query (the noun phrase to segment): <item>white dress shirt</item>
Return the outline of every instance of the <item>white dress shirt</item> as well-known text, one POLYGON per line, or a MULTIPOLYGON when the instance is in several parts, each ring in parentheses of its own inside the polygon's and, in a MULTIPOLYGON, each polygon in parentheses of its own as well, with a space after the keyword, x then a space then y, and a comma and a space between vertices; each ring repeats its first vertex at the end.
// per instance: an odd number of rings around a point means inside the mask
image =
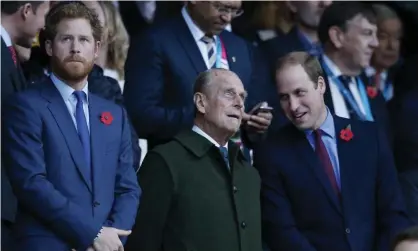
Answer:
MULTIPOLYGON (((328 76, 329 85, 333 104, 335 112, 337 116, 349 119, 350 115, 343 95, 340 91, 333 78, 328 76)), ((364 114, 366 114, 363 102, 362 101, 356 80, 353 76, 349 85, 349 89, 354 99, 358 105, 360 110, 364 114)), ((328 67, 332 74, 336 77, 342 76, 342 74, 339 68, 325 55, 323 57, 325 63, 328 67)))
MULTIPOLYGON (((202 41, 201 40, 204 35, 205 37, 205 33, 196 25, 187 11, 185 6, 184 6, 181 11, 183 17, 199 49, 206 65, 208 69, 210 68, 208 56, 208 53, 206 44, 202 41)), ((228 62, 223 61, 222 64, 222 68, 229 68, 228 63, 228 62)), ((214 46, 214 52, 216 56, 217 54, 217 48, 218 47, 214 46)), ((218 36, 213 36, 217 39, 218 36)))
MULTIPOLYGON (((50 77, 56 88, 57 88, 61 95, 64 101, 73 121, 76 129, 77 131, 76 112, 77 99, 76 96, 72 93, 74 93, 75 89, 66 84, 59 79, 52 73, 50 77)), ((82 91, 86 94, 86 99, 88 100, 84 100, 83 104, 83 108, 87 123, 87 126, 89 130, 90 128, 89 118, 88 97, 88 82, 85 83, 87 84, 83 87, 82 91)))
MULTIPOLYGON (((215 141, 212 137, 207 134, 197 126, 195 124, 192 128, 193 131, 204 137, 212 143, 218 148, 220 147, 220 144, 215 141)), ((224 146, 224 147, 228 149, 228 141, 224 146)))
POLYGON ((3 26, 1 24, 1 36, 7 47, 13 46, 12 45, 12 43, 11 38, 9 34, 3 26))

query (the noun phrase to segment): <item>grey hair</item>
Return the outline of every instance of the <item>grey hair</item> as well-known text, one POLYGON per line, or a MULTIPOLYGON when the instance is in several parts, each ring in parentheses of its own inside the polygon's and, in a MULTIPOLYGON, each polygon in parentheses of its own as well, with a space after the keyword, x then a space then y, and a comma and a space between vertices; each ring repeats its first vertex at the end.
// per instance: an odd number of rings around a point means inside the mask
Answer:
POLYGON ((218 76, 219 72, 220 73, 232 72, 228 70, 220 68, 212 68, 200 73, 197 77, 194 84, 193 89, 193 94, 194 94, 198 92, 204 92, 212 81, 215 76, 218 76))
POLYGON ((399 17, 395 10, 384 4, 374 4, 373 3, 372 8, 375 13, 377 21, 377 23, 379 23, 389 19, 395 19, 393 18, 399 19, 399 17))

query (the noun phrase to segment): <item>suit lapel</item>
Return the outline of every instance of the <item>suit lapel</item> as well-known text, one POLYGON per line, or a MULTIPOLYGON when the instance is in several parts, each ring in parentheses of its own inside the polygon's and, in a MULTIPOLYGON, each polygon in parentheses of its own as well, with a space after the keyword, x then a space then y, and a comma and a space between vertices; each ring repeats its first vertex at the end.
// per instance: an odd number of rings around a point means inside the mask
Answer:
POLYGON ((357 175, 361 174, 358 167, 362 167, 362 159, 355 156, 355 149, 363 149, 361 142, 356 136, 356 128, 351 125, 351 129, 353 133, 353 138, 348 141, 341 139, 340 134, 341 130, 346 129, 349 124, 349 120, 339 118, 334 115, 334 120, 337 139, 337 146, 339 163, 340 171, 341 187, 341 191, 343 203, 346 202, 344 194, 349 192, 351 186, 356 186, 357 175))
POLYGON ((228 62, 229 70, 234 72, 238 74, 239 72, 238 65, 237 63, 239 59, 238 56, 243 54, 239 52, 240 47, 235 45, 233 40, 231 36, 224 34, 228 32, 229 31, 225 31, 221 33, 220 37, 224 47, 225 48, 228 62))
POLYGON ((103 171, 102 168, 103 167, 102 162, 105 151, 104 152, 106 145, 102 143, 104 142, 103 138, 107 135, 106 127, 110 126, 112 125, 106 125, 101 122, 100 119, 101 114, 106 111, 103 105, 101 104, 101 100, 94 95, 89 94, 89 106, 90 126, 91 144, 92 162, 93 174, 92 172, 93 180, 93 190, 96 194, 100 183, 100 175, 96 175, 103 171))
POLYGON ((174 21, 178 23, 177 25, 174 25, 173 31, 183 47, 184 50, 191 61, 197 73, 199 73, 207 70, 207 67, 202 56, 197 44, 186 23, 181 15, 174 21))
POLYGON ((61 132, 64 137, 73 160, 80 173, 81 176, 91 193, 92 191, 91 181, 86 177, 89 177, 88 172, 90 172, 90 167, 87 167, 87 164, 84 158, 84 153, 83 148, 73 121, 69 112, 62 97, 50 79, 48 78, 46 82, 42 91, 42 96, 50 102, 48 108, 55 119, 59 128, 60 128, 61 132))
POLYGON ((341 207, 339 200, 332 187, 327 175, 326 174, 318 157, 311 146, 303 133, 295 130, 295 134, 297 134, 298 139, 294 141, 296 148, 295 152, 299 155, 298 158, 304 162, 306 167, 310 169, 314 174, 320 183, 323 187, 324 191, 328 198, 330 202, 340 214, 342 214, 341 207))

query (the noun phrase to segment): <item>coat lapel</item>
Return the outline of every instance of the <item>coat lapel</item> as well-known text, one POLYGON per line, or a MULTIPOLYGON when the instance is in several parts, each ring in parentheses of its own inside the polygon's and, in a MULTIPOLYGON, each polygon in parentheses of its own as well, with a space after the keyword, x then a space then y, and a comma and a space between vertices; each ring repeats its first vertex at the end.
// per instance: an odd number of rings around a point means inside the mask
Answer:
POLYGON ((100 183, 100 174, 103 170, 102 169, 103 165, 102 162, 104 155, 106 145, 102 143, 104 142, 103 138, 107 135, 106 127, 110 126, 112 125, 106 125, 101 122, 100 119, 102 113, 107 111, 101 103, 100 99, 90 93, 89 96, 89 106, 90 126, 91 144, 92 162, 93 174, 92 172, 93 180, 93 190, 96 194, 100 183))
POLYGON ((76 129, 74 123, 62 97, 50 79, 48 78, 46 82, 42 91, 43 97, 50 102, 48 108, 55 119, 59 128, 64 137, 73 160, 75 164, 78 169, 83 180, 91 193, 92 191, 91 181, 86 177, 89 177, 88 172, 90 172, 91 168, 87 166, 87 164, 84 158, 84 153, 82 144, 80 140, 76 129))
POLYGON ((240 47, 235 45, 233 40, 231 39, 232 37, 225 34, 225 33, 229 31, 225 31, 221 33, 220 37, 226 52, 228 62, 229 70, 235 72, 239 71, 237 62, 239 58, 236 56, 242 55, 239 50, 240 47))
POLYGON ((357 175, 361 174, 358 167, 362 167, 362 159, 355 156, 355 149, 363 149, 361 142, 356 136, 356 129, 351 123, 351 129, 353 133, 353 138, 348 141, 343 140, 340 136, 341 130, 346 129, 349 124, 350 126, 349 120, 339 118, 334 115, 334 120, 337 139, 337 145, 339 164, 340 169, 341 189, 343 204, 348 199, 343 195, 349 193, 351 186, 356 186, 357 175))
POLYGON ((207 70, 207 67, 202 56, 197 44, 186 23, 181 15, 175 20, 178 24, 174 26, 173 31, 175 35, 183 47, 187 55, 191 61, 197 73, 199 73, 207 70))
POLYGON ((299 131, 296 131, 295 134, 297 134, 298 139, 294 141, 296 148, 295 152, 299 155, 299 159, 305 162, 305 166, 309 168, 314 174, 320 183, 323 187, 324 191, 328 198, 330 202, 340 214, 342 214, 341 207, 339 200, 332 187, 327 175, 326 174, 318 157, 311 146, 303 133, 299 131))

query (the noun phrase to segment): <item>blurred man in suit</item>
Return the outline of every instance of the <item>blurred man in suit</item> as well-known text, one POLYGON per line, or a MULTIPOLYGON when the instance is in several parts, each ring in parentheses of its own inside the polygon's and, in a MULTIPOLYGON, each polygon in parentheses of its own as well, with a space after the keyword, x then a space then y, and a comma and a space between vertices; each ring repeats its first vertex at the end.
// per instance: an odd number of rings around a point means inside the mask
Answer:
POLYGON ((186 250, 213 251, 261 251, 261 222, 259 194, 260 190, 260 181, 256 170, 250 166, 236 144, 229 140, 239 129, 244 112, 245 99, 247 95, 242 83, 236 74, 224 69, 212 69, 198 75, 194 89, 195 118, 193 128, 184 130, 168 143, 156 147, 147 154, 140 170, 140 183, 144 190, 141 205, 133 235, 128 240, 126 250, 154 251, 159 250, 181 251, 186 250))
POLYGON ((401 41, 403 34, 402 23, 396 12, 385 4, 376 4, 372 6, 376 14, 377 24, 378 30, 377 37, 379 41, 379 45, 374 51, 371 61, 371 65, 365 69, 365 73, 370 80, 372 85, 376 87, 382 94, 386 101, 390 101, 394 94, 394 88, 393 84, 394 76, 398 67, 396 64, 399 63, 401 41))
POLYGON ((321 16, 326 8, 333 2, 328 0, 326 1, 286 1, 287 6, 294 15, 296 24, 285 36, 272 39, 263 44, 262 46, 266 53, 273 71, 278 58, 280 58, 288 53, 295 51, 305 51, 317 56, 319 56, 322 51, 317 32, 321 16))
POLYGON ((272 251, 288 250, 297 251, 327 251, 331 250, 346 251, 354 250, 371 251, 389 251, 389 241, 401 230, 409 226, 410 222, 406 215, 392 156, 385 138, 374 123, 345 119, 333 115, 324 103, 324 95, 326 88, 323 71, 318 60, 305 52, 294 52, 286 56, 279 62, 276 74, 277 86, 281 107, 292 124, 282 128, 277 134, 272 135, 268 141, 255 148, 254 164, 260 173, 262 181, 262 213, 264 238, 272 251))
POLYGON ((19 204, 14 228, 17 240, 16 251, 31 250, 35 251, 46 250, 67 251, 71 249, 85 250, 90 247, 96 250, 120 250, 125 236, 129 235, 135 219, 139 202, 140 191, 132 164, 132 149, 128 119, 126 114, 120 106, 89 93, 87 78, 98 52, 102 28, 95 14, 80 2, 64 2, 54 6, 46 18, 46 50, 51 59, 52 74, 49 79, 23 92, 9 98, 2 110, 3 114, 2 118, 3 128, 2 141, 7 147, 2 147, 6 169, 19 204))
MULTIPOLYGON (((212 68, 222 68, 231 70, 239 76, 248 92, 249 97, 246 103, 247 107, 253 108, 262 101, 265 101, 263 93, 265 80, 257 79, 257 69, 266 70, 255 63, 252 47, 244 40, 225 30, 225 28, 233 18, 242 14, 241 1, 227 1, 223 2, 205 1, 189 1, 178 15, 154 26, 131 43, 126 64, 125 85, 124 94, 127 110, 140 138, 148 139, 149 148, 168 141, 181 130, 190 129, 193 125, 194 107, 192 101, 192 86, 199 73, 212 68)), ((254 112, 243 116, 247 132, 263 133, 269 126, 271 119, 271 113, 259 113, 252 109, 247 109, 254 112)), ((261 74, 264 78, 267 74, 261 74)))
MULTIPOLYGON (((17 53, 14 46, 17 45, 30 48, 32 42, 39 30, 44 27, 44 18, 49 9, 49 3, 46 1, 35 2, 37 1, 28 2, 22 1, 1 1, 1 82, 1 97, 2 101, 15 92, 23 90, 26 86, 26 82, 22 71, 20 67, 17 53)), ((2 250, 13 250, 11 242, 12 242, 10 235, 11 227, 14 221, 16 208, 16 199, 12 192, 8 178, 4 170, 3 162, 2 161, 1 172, 1 230, 1 244, 2 250)), ((4 144, 2 147, 6 147, 4 144)))
POLYGON ((321 62, 324 73, 324 78, 327 88, 324 96, 325 102, 331 113, 344 118, 358 119, 365 121, 374 121, 383 128, 390 140, 391 138, 391 133, 388 113, 386 103, 382 95, 362 74, 365 68, 370 65, 370 60, 374 51, 378 45, 376 19, 374 13, 371 8, 363 3, 353 2, 335 2, 325 10, 323 14, 319 25, 318 34, 320 41, 323 46, 324 52, 321 62))

